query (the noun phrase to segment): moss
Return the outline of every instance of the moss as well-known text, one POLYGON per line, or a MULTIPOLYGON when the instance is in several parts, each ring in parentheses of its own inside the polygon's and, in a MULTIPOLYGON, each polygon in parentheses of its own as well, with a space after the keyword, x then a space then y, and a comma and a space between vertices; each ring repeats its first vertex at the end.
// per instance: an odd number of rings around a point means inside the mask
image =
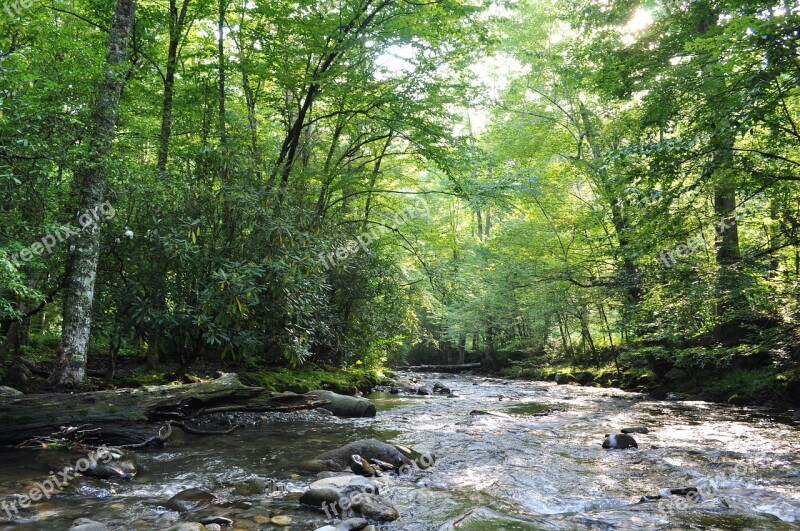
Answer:
POLYGON ((385 378, 381 370, 356 368, 346 370, 332 367, 322 368, 301 368, 297 369, 277 368, 269 369, 257 372, 240 373, 241 380, 250 385, 262 387, 268 390, 278 392, 289 391, 299 393, 303 393, 318 389, 323 389, 342 394, 353 395, 359 392, 367 392, 385 378))

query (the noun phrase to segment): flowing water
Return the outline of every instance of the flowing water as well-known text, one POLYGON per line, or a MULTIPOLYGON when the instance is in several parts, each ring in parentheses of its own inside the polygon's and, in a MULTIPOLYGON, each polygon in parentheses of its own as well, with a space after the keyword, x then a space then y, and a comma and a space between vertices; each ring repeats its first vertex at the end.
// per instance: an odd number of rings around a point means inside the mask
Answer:
MULTIPOLYGON (((800 528, 800 421, 797 412, 778 412, 697 402, 653 401, 636 394, 614 390, 468 377, 417 375, 421 380, 442 382, 458 396, 407 397, 384 394, 371 395, 378 408, 377 418, 348 420, 329 418, 269 422, 220 437, 177 436, 165 450, 139 453, 140 475, 130 482, 96 482, 76 493, 65 492, 20 511, 17 524, 0 524, 0 530, 67 529, 74 518, 85 517, 106 523, 110 529, 162 529, 181 521, 179 514, 163 507, 167 498, 186 488, 197 487, 215 491, 222 504, 202 514, 228 515, 237 529, 285 529, 312 530, 329 522, 325 513, 298 505, 297 496, 314 478, 297 474, 296 463, 353 440, 373 437, 436 453, 436 466, 405 478, 382 478, 381 493, 397 507, 402 519, 382 527, 391 530, 462 529, 466 530, 679 529, 731 530, 800 528), (274 478, 273 493, 245 497, 229 495, 224 487, 252 474, 274 478), (604 434, 635 426, 648 427, 649 434, 635 434, 639 449, 606 451, 600 447, 604 434), (697 486, 701 497, 698 501, 675 495, 640 504, 642 496, 669 493, 664 489, 697 486), (269 522, 276 514, 290 517, 291 525, 282 527, 269 522)), ((27 493, 32 482, 43 481, 52 469, 52 453, 26 451, 0 453, 0 494, 27 493)))

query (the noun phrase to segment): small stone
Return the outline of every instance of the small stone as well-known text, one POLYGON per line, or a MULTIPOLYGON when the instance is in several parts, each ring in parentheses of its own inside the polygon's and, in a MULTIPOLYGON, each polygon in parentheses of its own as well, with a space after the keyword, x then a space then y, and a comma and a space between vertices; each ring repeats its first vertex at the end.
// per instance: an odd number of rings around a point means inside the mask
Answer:
POLYGON ((269 517, 261 515, 256 515, 253 519, 256 523, 263 524, 271 523, 272 519, 269 517))
POLYGON ((697 494, 698 490, 696 487, 685 487, 683 488, 675 488, 669 489, 670 494, 675 495, 682 496, 686 496, 693 492, 697 494))
POLYGON ((284 515, 277 515, 271 518, 271 523, 275 525, 285 526, 292 525, 292 520, 290 516, 284 515))

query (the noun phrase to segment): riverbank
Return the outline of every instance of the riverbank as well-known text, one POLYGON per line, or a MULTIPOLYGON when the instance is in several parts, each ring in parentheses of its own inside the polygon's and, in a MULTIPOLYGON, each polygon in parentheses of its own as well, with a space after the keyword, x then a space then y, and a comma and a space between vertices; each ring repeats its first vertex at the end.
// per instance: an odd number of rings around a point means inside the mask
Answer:
POLYGON ((538 366, 524 363, 515 363, 498 371, 497 375, 508 378, 556 382, 560 384, 578 384, 586 386, 606 387, 646 393, 656 399, 674 398, 679 399, 693 398, 735 405, 779 405, 783 407, 796 407, 800 401, 800 371, 796 368, 782 363, 770 353, 748 351, 743 349, 699 348, 676 350, 669 354, 660 348, 638 350, 636 355, 621 353, 618 359, 619 371, 614 361, 597 365, 562 363, 543 364, 538 366))

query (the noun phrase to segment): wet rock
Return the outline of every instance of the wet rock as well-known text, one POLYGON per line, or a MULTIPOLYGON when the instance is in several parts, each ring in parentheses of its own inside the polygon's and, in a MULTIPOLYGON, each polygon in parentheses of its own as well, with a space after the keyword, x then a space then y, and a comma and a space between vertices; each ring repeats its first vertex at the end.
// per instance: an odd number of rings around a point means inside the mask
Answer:
POLYGON ((287 515, 276 515, 271 518, 270 521, 271 524, 281 526, 287 526, 292 524, 292 518, 287 515))
POLYGON ((637 433, 640 434, 646 434, 650 433, 647 427, 632 427, 628 428, 623 428, 620 433, 627 434, 637 433))
POLYGON ((123 479, 127 480, 131 479, 137 475, 139 470, 137 458, 135 453, 114 448, 113 449, 99 450, 95 460, 91 464, 88 469, 81 471, 83 475, 100 479, 123 479))
POLYGON ((360 531, 367 527, 369 523, 366 519, 362 518, 349 518, 339 523, 336 527, 336 531, 360 531))
POLYGON ((212 525, 228 526, 232 526, 234 522, 230 519, 225 517, 219 516, 211 516, 200 519, 200 523, 207 526, 212 525))
POLYGON ((424 385, 417 388, 416 392, 418 395, 427 396, 433 394, 433 390, 430 386, 424 385))
POLYGON ((403 456, 412 461, 421 469, 426 469, 434 465, 436 460, 435 454, 423 451, 422 452, 400 445, 393 445, 403 456))
POLYGON ((324 503, 334 504, 343 498, 348 498, 357 493, 366 493, 379 494, 379 488, 378 484, 361 476, 353 475, 327 478, 313 482, 299 500, 300 503, 305 505, 320 506, 324 503))
POLYGON ((222 531, 222 526, 218 524, 214 523, 210 523, 212 524, 204 524, 205 526, 206 531, 222 531))
POLYGON ((0 397, 11 397, 20 396, 24 394, 20 391, 11 387, 5 386, 0 386, 0 397))
POLYGON ((398 451, 395 447, 387 443, 374 439, 358 440, 336 449, 321 454, 313 460, 300 463, 299 469, 309 472, 336 471, 349 471, 352 455, 358 455, 367 460, 377 459, 389 463, 394 466, 399 467, 405 464, 412 465, 411 460, 398 451))
POLYGON ((79 518, 73 522, 68 531, 107 531, 107 526, 102 523, 85 518, 79 518))
POLYGON ((647 496, 642 496, 640 500, 640 503, 644 503, 657 502, 657 501, 662 499, 662 496, 658 495, 645 495, 647 496))
POLYGON ((400 516, 396 508, 387 500, 376 494, 370 494, 366 493, 357 495, 352 497, 352 508, 359 512, 363 517, 371 520, 384 521, 392 521, 397 520, 400 516))
POLYGON ((238 496, 254 496, 263 494, 266 489, 268 481, 266 478, 255 476, 253 476, 236 483, 234 487, 234 494, 238 496))
POLYGON ((325 471, 317 473, 317 479, 324 479, 334 477, 348 476, 351 475, 351 471, 344 472, 325 471))
POLYGON ((350 469, 356 474, 361 475, 367 477, 373 477, 381 475, 379 471, 368 462, 359 455, 353 455, 351 458, 350 469))
POLYGON ((178 493, 167 501, 165 506, 170 509, 180 512, 190 512, 205 508, 211 505, 216 499, 214 495, 207 491, 196 488, 191 488, 178 493))
POLYGON ((596 379, 593 373, 586 371, 582 371, 575 374, 575 380, 581 385, 587 385, 591 383, 596 379))
POLYGON ((555 382, 559 385, 564 385, 573 383, 577 382, 574 376, 570 374, 564 373, 558 373, 555 378, 555 382))
POLYGON ((606 437, 601 446, 606 449, 617 449, 638 448, 638 444, 632 436, 627 434, 611 434, 606 437))
POLYGON ((91 477, 84 477, 78 476, 69 484, 69 488, 76 493, 83 496, 101 499, 111 496, 114 492, 107 484, 91 477))
POLYGON ((318 528, 314 531, 338 531, 337 527, 335 527, 331 525, 326 525, 326 526, 318 528))
POLYGON ((375 405, 371 403, 368 399, 337 394, 331 391, 315 390, 308 394, 318 399, 331 402, 323 407, 325 409, 340 417, 352 418, 361 417, 374 417, 376 413, 375 405))
POLYGON ((203 525, 199 523, 195 522, 183 522, 165 529, 164 531, 207 531, 207 528, 203 525))
POLYGON ((378 531, 376 527, 373 525, 369 525, 362 530, 364 531, 378 531))
POLYGON ((440 394, 449 395, 451 394, 451 390, 439 382, 435 382, 433 385, 433 393, 436 394, 440 394))
POLYGON ((669 489, 669 493, 673 495, 683 496, 687 496, 691 493, 697 493, 698 491, 697 487, 685 487, 683 488, 673 488, 669 489))

